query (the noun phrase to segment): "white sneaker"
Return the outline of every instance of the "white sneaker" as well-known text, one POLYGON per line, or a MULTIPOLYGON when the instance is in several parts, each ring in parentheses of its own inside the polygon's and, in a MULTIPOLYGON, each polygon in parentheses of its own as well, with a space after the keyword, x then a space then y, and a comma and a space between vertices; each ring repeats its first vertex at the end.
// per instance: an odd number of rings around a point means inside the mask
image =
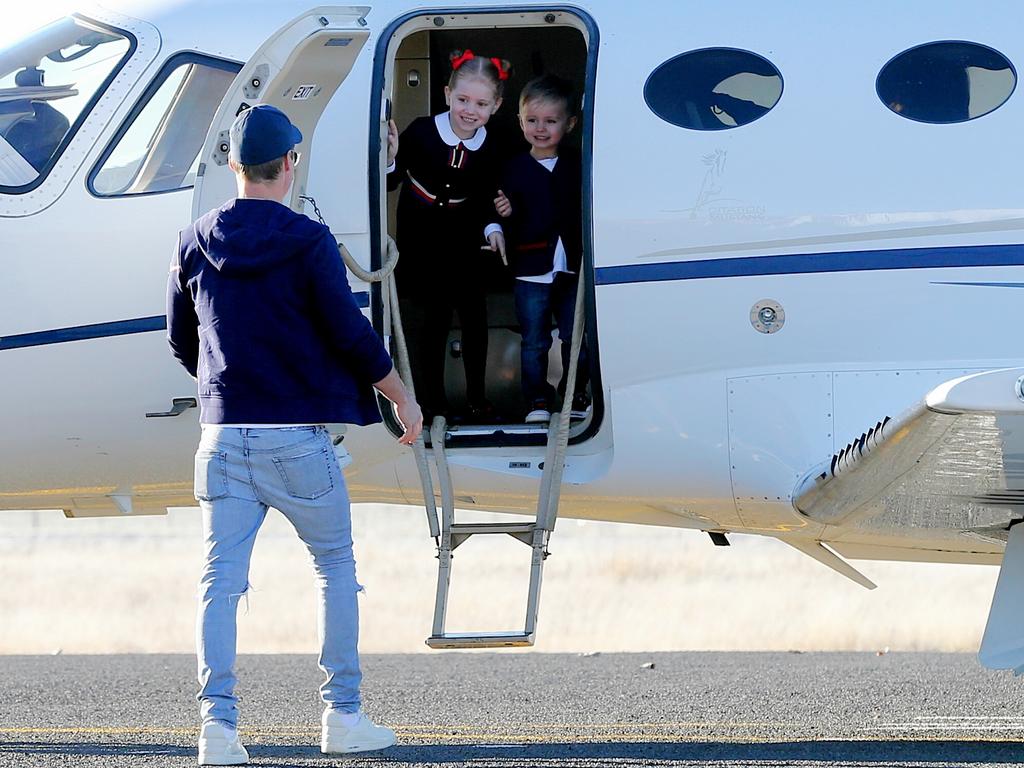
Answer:
POLYGON ((322 730, 321 749, 322 753, 348 753, 379 750, 396 744, 396 733, 391 729, 376 725, 360 710, 356 713, 357 719, 354 724, 346 726, 345 721, 351 719, 351 715, 327 708, 322 715, 322 730))
POLYGON ((207 722, 202 726, 198 742, 198 764, 218 766, 247 764, 249 760, 249 755, 239 739, 237 731, 215 722, 207 722))
POLYGON ((525 423, 547 423, 550 421, 551 415, 547 409, 541 408, 537 408, 530 411, 525 418, 525 423))

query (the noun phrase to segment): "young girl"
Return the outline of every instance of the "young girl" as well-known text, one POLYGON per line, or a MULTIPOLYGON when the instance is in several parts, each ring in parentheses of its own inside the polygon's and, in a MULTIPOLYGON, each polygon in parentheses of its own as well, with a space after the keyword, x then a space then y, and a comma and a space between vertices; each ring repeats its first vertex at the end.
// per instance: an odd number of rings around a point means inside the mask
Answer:
POLYGON ((481 249, 505 251, 501 232, 491 233, 485 246, 485 229, 496 220, 493 204, 502 156, 484 126, 501 105, 504 81, 508 78, 509 64, 499 59, 479 57, 469 50, 451 54, 452 73, 444 94, 450 111, 414 120, 400 137, 392 121, 388 134, 389 189, 402 184, 397 211, 397 244, 401 255, 396 275, 404 313, 408 311, 416 395, 428 416, 449 412, 444 387, 444 367, 453 312, 459 315, 470 418, 479 423, 494 415, 484 391, 488 333, 484 279, 487 255, 481 249))

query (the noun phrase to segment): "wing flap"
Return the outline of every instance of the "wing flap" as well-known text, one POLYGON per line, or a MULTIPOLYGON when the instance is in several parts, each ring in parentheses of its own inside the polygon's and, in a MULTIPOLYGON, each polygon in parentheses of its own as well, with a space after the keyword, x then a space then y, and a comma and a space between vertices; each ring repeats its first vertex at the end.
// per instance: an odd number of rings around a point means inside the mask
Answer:
POLYGON ((799 484, 794 494, 794 507, 808 518, 826 525, 874 529, 919 528, 971 532, 1005 540, 1007 529, 1012 520, 1024 518, 1024 397, 1019 393, 1024 367, 973 374, 946 382, 928 393, 921 403, 895 418, 881 420, 799 484))

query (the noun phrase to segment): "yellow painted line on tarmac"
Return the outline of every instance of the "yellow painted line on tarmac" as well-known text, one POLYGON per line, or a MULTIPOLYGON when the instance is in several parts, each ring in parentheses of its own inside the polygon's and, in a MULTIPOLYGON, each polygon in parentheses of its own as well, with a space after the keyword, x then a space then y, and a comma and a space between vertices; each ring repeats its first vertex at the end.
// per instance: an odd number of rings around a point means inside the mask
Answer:
MULTIPOLYGON (((765 722, 747 722, 688 721, 684 722, 640 723, 521 723, 510 725, 506 735, 511 732, 554 730, 567 732, 582 731, 676 730, 690 728, 712 729, 719 728, 756 728, 768 727, 781 728, 801 725, 797 723, 765 722)), ((89 733, 103 735, 118 735, 152 733, 198 733, 197 725, 192 727, 122 726, 90 727, 86 726, 44 727, 0 727, 0 733, 25 734, 54 734, 89 733)), ((464 736, 496 733, 474 725, 409 724, 392 726, 396 731, 421 736, 426 733, 464 736)), ((320 727, 300 724, 239 728, 242 734, 256 735, 318 733, 320 727)))
POLYGON ((181 728, 145 726, 143 727, 53 727, 49 728, 29 727, 0 727, 0 734, 15 734, 28 735, 32 734, 51 735, 91 734, 102 735, 122 735, 156 733, 162 734, 169 733, 186 733, 190 734, 198 732, 198 728, 181 728))
MULTIPOLYGON (((563 743, 569 733, 551 734, 536 734, 481 732, 477 733, 423 732, 404 734, 399 730, 400 738, 408 739, 407 744, 446 743, 464 745, 480 744, 485 745, 521 746, 542 744, 563 743)), ((581 738, 572 738, 572 742, 580 744, 595 743, 652 743, 701 743, 705 742, 728 743, 746 743, 779 741, 777 737, 769 739, 747 735, 699 735, 692 733, 643 733, 610 731, 602 733, 597 737, 581 738)))
MULTIPOLYGON (((399 738, 409 744, 445 743, 461 745, 483 744, 488 745, 532 745, 552 742, 573 735, 569 727, 557 734, 460 730, 421 730, 421 726, 414 730, 396 728, 399 738)), ((666 743, 677 742, 766 742, 777 740, 750 736, 729 736, 717 734, 672 733, 664 732, 602 731, 578 742, 584 743, 588 741, 626 743, 638 741, 666 743)), ((122 727, 89 728, 65 727, 61 728, 0 728, 0 734, 10 735, 77 736, 89 735, 98 736, 171 735, 194 737, 198 728, 122 727)), ((300 729, 264 728, 240 729, 241 735, 246 738, 285 736, 307 736, 314 741, 319 735, 319 729, 305 728, 300 729)))
MULTIPOLYGON (((569 730, 606 729, 674 728, 693 727, 792 727, 804 725, 804 723, 771 721, 746 722, 742 721, 675 721, 673 722, 647 722, 577 723, 517 723, 509 727, 516 729, 565 729, 569 730)), ((448 725, 426 724, 424 725, 403 725, 395 727, 409 730, 422 729, 451 728, 452 730, 480 728, 479 726, 465 725, 448 725)))
MULTIPOLYGON (((813 737, 787 736, 775 728, 769 737, 743 732, 755 726, 761 728, 783 725, 779 723, 727 722, 694 721, 669 723, 518 724, 501 731, 469 725, 402 725, 395 727, 399 737, 408 744, 443 743, 462 745, 532 745, 557 742, 571 736, 581 743, 596 742, 630 743, 638 741, 664 743, 772 743, 780 741, 812 743, 822 741, 849 742, 876 741, 878 736, 848 737, 817 736, 813 737)), ((126 726, 122 727, 68 727, 0 727, 0 735, 45 736, 126 736, 151 734, 185 736, 190 740, 196 736, 199 727, 126 726)), ((305 725, 283 725, 267 727, 240 728, 242 736, 250 739, 300 735, 316 741, 320 728, 305 725)), ((967 734, 946 737, 936 734, 902 732, 899 739, 920 742, 937 742, 978 741, 967 734)), ((986 735, 983 741, 993 743, 1021 743, 1020 737, 986 735)))

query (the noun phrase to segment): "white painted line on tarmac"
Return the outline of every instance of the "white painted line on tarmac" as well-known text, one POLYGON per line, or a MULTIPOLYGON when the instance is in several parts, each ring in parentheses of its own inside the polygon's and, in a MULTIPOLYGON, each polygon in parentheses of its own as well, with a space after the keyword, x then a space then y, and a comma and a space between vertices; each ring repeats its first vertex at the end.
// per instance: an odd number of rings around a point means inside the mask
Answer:
POLYGON ((879 730, 902 731, 1018 731, 1024 730, 1024 716, 964 716, 919 716, 909 721, 897 721, 880 723, 869 726, 861 727, 859 731, 875 731, 879 730))

